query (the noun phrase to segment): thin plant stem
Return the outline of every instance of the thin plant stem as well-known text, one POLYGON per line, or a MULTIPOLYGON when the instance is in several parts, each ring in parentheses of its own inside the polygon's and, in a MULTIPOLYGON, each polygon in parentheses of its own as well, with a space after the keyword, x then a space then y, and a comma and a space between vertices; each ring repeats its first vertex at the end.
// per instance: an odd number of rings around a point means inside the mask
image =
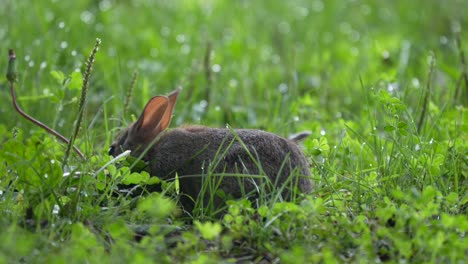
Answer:
MULTIPOLYGON (((70 141, 62 135, 41 122, 24 112, 19 105, 17 101, 14 85, 17 78, 16 65, 15 66, 16 55, 13 49, 9 49, 9 61, 8 65, 7 78, 10 88, 13 104, 16 111, 25 118, 45 130, 49 133, 53 135, 60 140, 69 145, 70 145, 70 141)), ((74 151, 83 159, 86 159, 83 153, 75 146, 73 146, 74 151)))
POLYGON ((66 166, 70 151, 71 147, 73 144, 78 134, 80 129, 86 103, 87 90, 88 90, 93 64, 94 64, 96 55, 99 49, 101 43, 101 39, 97 38, 93 49, 90 55, 87 60, 85 73, 83 77, 83 82, 81 92, 80 105, 79 103, 78 115, 75 126, 74 131, 71 138, 66 150, 64 159, 63 164, 64 168, 66 166))
POLYGON ((213 79, 212 75, 211 62, 212 46, 211 42, 208 42, 206 46, 205 54, 204 59, 204 67, 206 83, 206 99, 209 104, 210 101, 210 97, 213 79))
POLYGON ((427 83, 425 91, 425 93, 423 101, 422 110, 419 121, 418 120, 417 128, 418 134, 420 134, 422 129, 427 112, 427 108, 428 108, 431 90, 431 86, 432 78, 435 66, 435 56, 436 55, 432 54, 430 63, 430 67, 428 75, 427 83))
POLYGON ((124 107, 124 113, 127 113, 129 109, 130 102, 133 94, 134 89, 136 85, 138 77, 138 71, 134 71, 130 85, 127 91, 124 107))
POLYGON ((461 87, 461 79, 463 79, 467 93, 468 93, 468 75, 467 66, 463 49, 462 47, 460 33, 456 35, 456 42, 457 48, 459 52, 459 56, 461 67, 461 73, 460 80, 458 83, 457 81, 457 86, 454 97, 456 97, 454 99, 456 102, 463 92, 461 87))

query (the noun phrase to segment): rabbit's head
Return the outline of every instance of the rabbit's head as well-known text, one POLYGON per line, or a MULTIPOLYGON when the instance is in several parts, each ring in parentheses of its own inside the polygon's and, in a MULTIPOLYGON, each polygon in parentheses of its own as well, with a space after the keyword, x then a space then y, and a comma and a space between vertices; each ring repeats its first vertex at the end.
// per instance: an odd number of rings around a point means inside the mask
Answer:
POLYGON ((146 149, 161 132, 168 128, 172 117, 172 113, 179 93, 181 89, 179 88, 172 92, 167 96, 156 96, 150 99, 137 121, 121 132, 120 134, 109 148, 109 155, 116 156, 126 150, 132 150, 132 156, 137 156, 146 149))

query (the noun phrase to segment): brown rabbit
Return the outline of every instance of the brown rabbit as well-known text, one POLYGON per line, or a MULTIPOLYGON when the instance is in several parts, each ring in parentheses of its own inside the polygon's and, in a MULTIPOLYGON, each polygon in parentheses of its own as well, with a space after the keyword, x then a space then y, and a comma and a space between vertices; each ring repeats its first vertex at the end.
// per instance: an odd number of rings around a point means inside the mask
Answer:
MULTIPOLYGON (((207 179, 207 175, 214 177, 213 183, 228 196, 239 198, 246 194, 262 191, 270 193, 274 189, 280 188, 285 198, 289 197, 291 187, 298 188, 301 192, 308 193, 312 188, 308 163, 306 158, 297 145, 294 139, 290 140, 271 133, 258 130, 243 129, 211 128, 200 126, 185 126, 166 131, 170 123, 173 110, 180 89, 177 89, 167 96, 156 96, 149 100, 138 120, 122 132, 110 147, 109 154, 115 156, 126 150, 131 150, 131 156, 138 157, 143 154, 142 159, 149 163, 150 174, 166 180, 175 178, 176 172, 179 178, 180 192, 184 194, 181 198, 182 205, 188 210, 193 209, 193 201, 197 199, 202 189, 203 181, 207 179), (241 177, 235 175, 244 174, 241 177), (289 176, 298 175, 295 178, 289 176)), ((210 191, 205 191, 203 198, 205 202, 209 201, 210 191)), ((223 200, 215 196, 215 204, 219 205, 223 200)))

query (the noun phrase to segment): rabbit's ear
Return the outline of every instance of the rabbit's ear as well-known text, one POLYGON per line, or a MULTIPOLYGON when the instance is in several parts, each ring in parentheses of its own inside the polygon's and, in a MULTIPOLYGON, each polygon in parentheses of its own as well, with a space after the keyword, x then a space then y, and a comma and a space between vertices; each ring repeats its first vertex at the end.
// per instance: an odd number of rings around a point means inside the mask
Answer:
POLYGON ((181 90, 182 89, 178 88, 172 92, 168 95, 168 104, 165 114, 164 112, 164 117, 161 119, 160 124, 164 131, 167 127, 168 127, 171 121, 172 117, 173 110, 176 103, 177 97, 181 90))
POLYGON ((136 122, 134 126, 138 135, 143 138, 150 139, 155 137, 167 127, 167 126, 164 127, 161 125, 167 123, 165 114, 168 109, 169 101, 168 97, 164 96, 156 96, 149 100, 139 118, 136 122))
POLYGON ((135 128, 137 129, 137 133, 144 138, 151 139, 155 138, 158 134, 167 129, 170 123, 172 116, 173 109, 175 105, 177 97, 180 91, 180 87, 172 92, 167 96, 157 96, 152 98, 147 104, 143 112, 135 124, 135 128))

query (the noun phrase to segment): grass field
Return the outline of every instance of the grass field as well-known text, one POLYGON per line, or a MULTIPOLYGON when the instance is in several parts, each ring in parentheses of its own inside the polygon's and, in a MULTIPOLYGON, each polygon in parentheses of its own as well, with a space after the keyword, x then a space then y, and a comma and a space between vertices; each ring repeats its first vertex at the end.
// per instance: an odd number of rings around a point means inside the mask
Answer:
POLYGON ((17 79, 15 87, 19 103, 25 111, 69 138, 76 127, 87 59, 98 38, 101 42, 94 62, 81 124, 75 143, 86 155, 86 162, 73 153, 66 159, 66 145, 21 117, 13 108, 7 78, 0 78, 0 263, 186 263, 252 262, 257 263, 397 263, 464 263, 468 254, 468 157, 467 144, 468 64, 467 1, 399 1, 316 0, 302 1, 166 1, 132 0, 21 1, 5 0, 0 3, 0 68, 6 75, 9 49, 14 49, 17 56, 17 79), (164 183, 163 188, 169 195, 150 193, 137 198, 114 194, 115 187, 125 181, 141 183, 152 181, 147 173, 131 173, 127 167, 115 163, 101 170, 112 159, 106 152, 118 132, 137 118, 150 97, 167 94, 180 85, 183 89, 175 109, 171 128, 186 124, 241 128, 258 128, 284 136, 304 131, 313 132, 301 145, 311 164, 314 190, 297 201, 263 201, 252 203, 246 199, 230 201, 223 217, 206 210, 187 218, 178 207, 173 183, 164 183), (69 171, 80 177, 62 177, 69 171))

